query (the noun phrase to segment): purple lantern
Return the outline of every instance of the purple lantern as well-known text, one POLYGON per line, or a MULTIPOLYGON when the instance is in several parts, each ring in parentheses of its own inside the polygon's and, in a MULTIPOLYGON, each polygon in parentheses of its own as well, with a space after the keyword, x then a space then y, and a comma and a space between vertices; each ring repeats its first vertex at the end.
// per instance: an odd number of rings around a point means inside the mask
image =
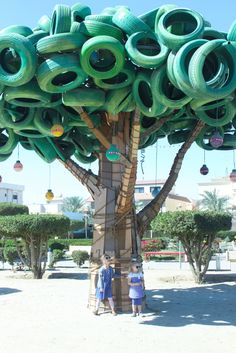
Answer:
POLYGON ((205 165, 207 164, 203 164, 203 165, 200 169, 200 173, 203 175, 207 175, 209 172, 209 170, 207 166, 205 165))
POLYGON ((229 177, 231 178, 229 179, 233 182, 236 182, 236 169, 233 169, 229 177))
POLYGON ((219 131, 216 130, 212 135, 209 140, 210 143, 213 148, 218 148, 223 145, 224 140, 222 136, 219 132, 219 131))

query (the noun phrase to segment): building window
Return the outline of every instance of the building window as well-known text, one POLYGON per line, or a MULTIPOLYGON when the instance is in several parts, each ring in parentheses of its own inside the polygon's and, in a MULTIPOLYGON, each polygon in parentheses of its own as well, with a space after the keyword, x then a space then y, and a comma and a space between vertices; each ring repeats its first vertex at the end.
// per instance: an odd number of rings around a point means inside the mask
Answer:
POLYGON ((150 187, 150 192, 152 195, 154 197, 158 195, 161 189, 161 187, 160 186, 156 186, 154 187, 150 187))
POLYGON ((144 187, 135 187, 135 193, 144 193, 144 187))
POLYGON ((12 200, 14 203, 18 203, 18 195, 17 194, 13 194, 12 199, 12 200))

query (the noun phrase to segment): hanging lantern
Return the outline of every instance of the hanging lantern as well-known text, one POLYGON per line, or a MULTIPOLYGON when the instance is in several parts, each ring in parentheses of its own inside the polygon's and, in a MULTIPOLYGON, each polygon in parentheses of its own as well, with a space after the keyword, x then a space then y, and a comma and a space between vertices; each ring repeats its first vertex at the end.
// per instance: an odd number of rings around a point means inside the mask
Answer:
POLYGON ((2 176, 0 174, 0 184, 2 181, 2 176))
POLYGON ((115 144, 111 144, 109 149, 106 152, 106 158, 111 162, 115 162, 119 160, 120 158, 120 152, 116 145, 115 144))
POLYGON ((209 172, 209 170, 207 166, 205 165, 207 164, 203 164, 203 165, 200 169, 200 173, 203 175, 207 175, 209 172))
POLYGON ((51 189, 48 189, 48 190, 45 195, 45 197, 48 201, 52 201, 54 197, 54 195, 51 189))
POLYGON ((209 140, 210 143, 213 148, 218 148, 222 146, 224 141, 224 140, 222 136, 217 129, 212 135, 209 140))
POLYGON ((54 137, 61 137, 64 133, 64 129, 62 125, 58 124, 54 124, 51 129, 51 132, 54 137))
POLYGON ((234 182, 236 182, 236 169, 233 169, 231 173, 230 172, 230 176, 229 176, 231 181, 234 182))
POLYGON ((23 164, 19 161, 21 160, 17 160, 13 167, 16 172, 21 172, 23 169, 23 164))

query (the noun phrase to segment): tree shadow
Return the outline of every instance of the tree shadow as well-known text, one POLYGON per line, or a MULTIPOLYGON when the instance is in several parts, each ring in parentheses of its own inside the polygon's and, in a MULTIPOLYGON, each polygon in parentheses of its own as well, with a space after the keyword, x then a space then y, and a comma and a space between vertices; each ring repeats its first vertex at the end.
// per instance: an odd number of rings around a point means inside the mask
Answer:
POLYGON ((88 279, 88 275, 87 273, 69 272, 63 272, 59 271, 61 272, 55 272, 51 273, 48 277, 48 279, 65 279, 82 280, 86 280, 88 279))
POLYGON ((6 295, 20 292, 22 291, 14 288, 2 287, 0 287, 0 296, 2 295, 6 295))
POLYGON ((200 287, 194 287, 185 289, 181 288, 177 288, 154 290, 146 290, 148 310, 153 313, 147 315, 147 319, 140 324, 170 327, 180 327, 193 324, 217 326, 236 326, 236 308, 235 304, 236 290, 236 285, 224 283, 218 284, 207 285, 200 287))

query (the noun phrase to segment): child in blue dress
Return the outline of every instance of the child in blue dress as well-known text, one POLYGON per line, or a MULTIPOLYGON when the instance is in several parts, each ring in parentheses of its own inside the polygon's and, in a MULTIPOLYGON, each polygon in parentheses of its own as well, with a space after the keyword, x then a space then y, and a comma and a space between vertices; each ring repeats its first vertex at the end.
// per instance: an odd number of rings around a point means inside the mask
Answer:
POLYGON ((133 314, 132 312, 132 317, 135 317, 137 314, 141 316, 142 314, 142 299, 144 295, 144 276, 142 272, 142 268, 140 264, 136 263, 132 263, 131 266, 131 270, 129 274, 128 275, 128 285, 130 286, 129 293, 129 297, 131 298, 132 302, 132 308, 133 314))
POLYGON ((111 260, 110 256, 106 254, 104 254, 101 258, 102 264, 104 264, 100 268, 98 272, 98 281, 96 291, 96 298, 97 298, 95 311, 94 312, 95 315, 98 315, 99 307, 102 300, 108 299, 111 310, 113 315, 116 315, 113 298, 112 297, 112 284, 113 270, 111 266, 110 267, 111 260))

